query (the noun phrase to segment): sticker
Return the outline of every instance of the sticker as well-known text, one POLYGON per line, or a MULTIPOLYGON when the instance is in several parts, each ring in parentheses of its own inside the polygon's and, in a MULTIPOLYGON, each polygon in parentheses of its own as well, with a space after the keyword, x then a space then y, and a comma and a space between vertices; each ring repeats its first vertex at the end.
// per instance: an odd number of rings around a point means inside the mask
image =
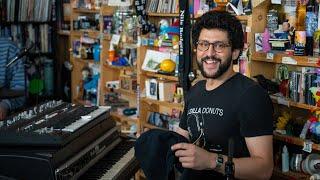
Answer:
POLYGON ((111 43, 115 45, 119 45, 118 44, 120 40, 120 35, 114 34, 112 36, 111 43))
POLYGON ((273 60, 274 58, 274 54, 272 53, 267 53, 266 58, 269 60, 273 60))
POLYGON ((304 141, 303 150, 304 151, 310 153, 312 152, 312 148, 313 142, 309 140, 308 141, 304 141))
POLYGON ((277 100, 278 104, 281 104, 289 107, 289 101, 281 97, 277 97, 277 100))
POLYGON ((297 61, 294 59, 290 57, 282 57, 282 63, 285 64, 297 65, 297 61))

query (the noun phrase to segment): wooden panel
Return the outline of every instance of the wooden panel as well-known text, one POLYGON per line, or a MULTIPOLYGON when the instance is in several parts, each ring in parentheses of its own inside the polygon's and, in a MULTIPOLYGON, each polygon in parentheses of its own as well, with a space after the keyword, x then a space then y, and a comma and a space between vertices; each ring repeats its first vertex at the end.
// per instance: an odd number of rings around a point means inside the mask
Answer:
MULTIPOLYGON (((277 140, 288 143, 296 145, 303 147, 304 145, 304 140, 297 137, 290 136, 286 135, 281 135, 277 133, 274 133, 274 139, 277 140)), ((318 144, 313 144, 312 147, 313 150, 320 151, 320 145, 318 144)))
POLYGON ((319 68, 320 67, 317 63, 319 59, 319 57, 298 56, 294 56, 285 54, 283 52, 281 53, 274 53, 273 59, 267 59, 267 55, 266 53, 258 52, 254 52, 252 56, 252 60, 255 61, 259 61, 278 64, 283 64, 283 58, 285 57, 293 59, 298 63, 294 64, 290 64, 293 65, 300 66, 315 67, 319 68))
POLYGON ((115 7, 106 6, 102 6, 101 9, 101 14, 104 16, 109 15, 113 15, 115 11, 115 7))
POLYGON ((179 13, 148 13, 147 12, 148 16, 155 17, 179 17, 179 13))
POLYGON ((263 74, 266 78, 271 80, 272 79, 275 77, 275 64, 264 62, 259 62, 251 61, 249 65, 250 71, 250 77, 252 77, 259 74, 263 74))
POLYGON ((87 64, 79 61, 73 60, 71 57, 71 64, 73 65, 72 74, 71 72, 71 77, 72 81, 71 82, 71 88, 72 98, 73 102, 74 100, 79 98, 79 95, 77 90, 80 84, 82 79, 82 75, 81 72, 82 68, 86 66, 87 64))
POLYGON ((151 105, 152 104, 158 105, 165 106, 169 108, 175 108, 181 110, 183 110, 183 104, 179 103, 168 102, 155 100, 146 98, 141 98, 141 101, 143 101, 151 105))

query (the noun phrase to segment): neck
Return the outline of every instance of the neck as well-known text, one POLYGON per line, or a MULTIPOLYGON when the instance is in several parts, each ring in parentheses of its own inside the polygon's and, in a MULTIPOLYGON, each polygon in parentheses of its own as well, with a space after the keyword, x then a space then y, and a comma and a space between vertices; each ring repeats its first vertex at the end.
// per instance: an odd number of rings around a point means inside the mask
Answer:
POLYGON ((211 90, 215 89, 221 85, 227 80, 232 77, 232 76, 236 74, 236 72, 232 69, 232 65, 231 68, 230 68, 223 74, 219 77, 214 79, 210 78, 207 78, 206 81, 206 90, 210 91, 211 90))

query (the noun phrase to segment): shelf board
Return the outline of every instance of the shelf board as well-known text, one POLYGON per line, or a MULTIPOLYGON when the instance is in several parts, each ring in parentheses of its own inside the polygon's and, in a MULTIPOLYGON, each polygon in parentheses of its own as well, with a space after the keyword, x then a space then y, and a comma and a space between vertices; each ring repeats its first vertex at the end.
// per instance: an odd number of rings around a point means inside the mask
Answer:
POLYGON ((97 9, 93 9, 79 8, 73 8, 73 12, 76 13, 84 13, 91 14, 89 13, 96 14, 97 14, 101 11, 97 9))
POLYGON ((131 70, 132 71, 136 69, 135 67, 129 66, 118 66, 110 65, 106 63, 104 63, 104 66, 107 68, 115 69, 120 70, 131 70))
POLYGON ((309 179, 310 175, 307 175, 300 172, 291 172, 293 171, 286 172, 282 172, 279 168, 275 167, 273 171, 273 176, 275 176, 275 178, 287 179, 294 180, 309 179))
POLYGON ((59 35, 68 36, 70 35, 70 30, 60 30, 57 32, 59 35))
POLYGON ((151 129, 159 129, 168 131, 168 129, 159 127, 146 122, 142 122, 144 123, 141 123, 143 128, 144 127, 151 129))
POLYGON ((84 63, 91 63, 95 61, 92 59, 85 59, 73 57, 74 61, 76 61, 84 63))
POLYGON ((161 79, 169 80, 178 82, 178 77, 174 76, 170 76, 156 73, 152 72, 143 71, 143 73, 144 75, 153 77, 161 79))
POLYGON ((304 109, 312 111, 319 109, 320 109, 320 107, 315 106, 302 103, 295 102, 290 100, 290 99, 278 97, 273 95, 270 95, 270 97, 273 102, 274 103, 284 105, 290 107, 294 107, 302 109, 304 109))
POLYGON ((319 68, 320 66, 316 64, 320 59, 319 57, 303 56, 295 56, 289 55, 282 53, 274 53, 274 56, 272 60, 271 59, 267 59, 267 53, 259 52, 253 52, 252 56, 252 60, 255 61, 259 61, 271 63, 280 64, 288 64, 290 63, 286 63, 282 62, 283 57, 288 57, 293 59, 298 63, 294 64, 289 64, 291 65, 302 66, 312 67, 316 67, 319 68))
MULTIPOLYGON (((298 145, 296 146, 301 146, 303 147, 304 145, 304 141, 306 141, 300 138, 287 135, 282 135, 278 133, 274 132, 273 134, 273 138, 276 140, 285 142, 291 144, 298 145)), ((313 150, 320 151, 320 145, 318 144, 313 144, 312 147, 313 150)))
POLYGON ((83 100, 77 99, 73 99, 73 100, 76 104, 85 105, 86 105, 86 102, 83 100))
POLYGON ((179 103, 168 102, 155 100, 147 98, 141 98, 141 100, 147 103, 161 105, 161 106, 165 106, 169 108, 174 108, 178 109, 182 111, 183 109, 183 104, 179 103))
POLYGON ((129 96, 137 96, 137 93, 133 91, 123 89, 119 88, 120 89, 114 89, 114 91, 119 93, 122 94, 129 96))
POLYGON ((54 23, 56 21, 1 21, 1 25, 7 26, 8 25, 24 25, 33 24, 35 25, 48 24, 50 25, 54 23))
POLYGON ((70 35, 75 36, 84 36, 85 33, 87 33, 89 37, 94 38, 98 38, 100 34, 101 33, 97 30, 93 30, 90 29, 86 30, 73 30, 69 32, 71 32, 70 35))
POLYGON ((148 12, 147 15, 153 17, 179 17, 179 13, 154 13, 148 12))
POLYGON ((133 118, 129 116, 122 115, 116 112, 112 112, 109 114, 113 117, 118 119, 122 122, 124 121, 129 123, 130 124, 136 124, 138 122, 138 118, 133 118))

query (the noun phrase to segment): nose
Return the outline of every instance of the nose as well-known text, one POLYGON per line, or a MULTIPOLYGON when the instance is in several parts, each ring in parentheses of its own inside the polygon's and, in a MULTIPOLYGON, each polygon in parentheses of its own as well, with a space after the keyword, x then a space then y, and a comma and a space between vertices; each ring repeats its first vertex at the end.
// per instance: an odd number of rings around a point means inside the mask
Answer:
POLYGON ((206 52, 206 53, 209 57, 215 55, 216 53, 215 49, 214 48, 213 44, 211 44, 210 43, 209 48, 206 52))

